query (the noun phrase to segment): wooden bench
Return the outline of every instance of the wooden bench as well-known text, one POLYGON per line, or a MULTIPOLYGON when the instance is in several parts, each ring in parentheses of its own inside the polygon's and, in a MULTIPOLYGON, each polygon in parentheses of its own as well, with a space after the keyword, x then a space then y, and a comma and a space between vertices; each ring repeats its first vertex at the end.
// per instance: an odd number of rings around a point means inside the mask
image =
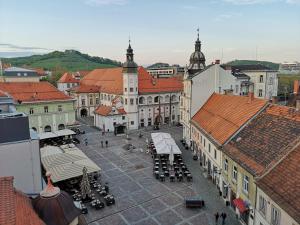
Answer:
POLYGON ((187 198, 185 199, 185 203, 187 208, 200 208, 204 207, 205 204, 204 201, 197 197, 190 197, 192 198, 187 198))

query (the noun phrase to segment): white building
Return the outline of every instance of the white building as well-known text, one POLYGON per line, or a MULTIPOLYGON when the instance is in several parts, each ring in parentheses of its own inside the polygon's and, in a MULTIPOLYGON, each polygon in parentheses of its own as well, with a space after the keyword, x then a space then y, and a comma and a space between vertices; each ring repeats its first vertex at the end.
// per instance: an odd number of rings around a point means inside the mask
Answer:
POLYGON ((80 81, 80 77, 76 76, 75 75, 68 72, 65 72, 57 82, 57 86, 58 90, 62 91, 66 93, 67 93, 67 89, 68 90, 71 88, 78 86, 80 81))
POLYGON ((0 176, 13 176, 15 179, 15 187, 20 190, 30 195, 37 195, 42 190, 43 182, 41 172, 41 167, 39 145, 39 141, 35 132, 30 132, 28 118, 24 113, 16 112, 16 111, 13 105, 13 100, 0 91, 0 135, 0 176))
POLYGON ((253 84, 249 82, 250 78, 246 74, 239 72, 232 73, 232 71, 221 65, 218 59, 215 63, 205 67, 205 57, 201 50, 201 44, 199 37, 195 43, 195 52, 193 52, 190 58, 190 63, 184 75, 184 89, 182 93, 180 107, 180 120, 183 126, 183 138, 189 147, 190 145, 191 135, 190 120, 213 93, 240 95, 248 95, 249 87, 253 84))
POLYGON ((248 65, 232 66, 232 71, 237 72, 242 72, 249 76, 250 78, 250 82, 252 82, 254 87, 254 96, 257 98, 271 100, 272 98, 277 96, 278 88, 278 72, 277 70, 273 70, 265 66, 259 64, 257 65, 248 65))
POLYGON ((76 99, 77 116, 94 116, 95 125, 102 129, 105 128, 105 131, 115 131, 112 128, 118 127, 117 131, 122 133, 127 127, 130 129, 137 129, 140 127, 172 123, 179 123, 179 106, 180 94, 182 90, 182 81, 179 77, 161 78, 154 78, 142 67, 138 67, 133 58, 133 51, 130 45, 127 50, 126 61, 122 67, 116 68, 96 69, 92 71, 82 79, 79 86, 70 90, 70 94, 76 99), (121 117, 117 112, 121 107, 124 112, 121 117), (119 99, 119 105, 115 106, 115 99, 119 99), (104 119, 106 113, 108 113, 106 119, 104 119), (109 106, 109 108, 100 106, 109 106))

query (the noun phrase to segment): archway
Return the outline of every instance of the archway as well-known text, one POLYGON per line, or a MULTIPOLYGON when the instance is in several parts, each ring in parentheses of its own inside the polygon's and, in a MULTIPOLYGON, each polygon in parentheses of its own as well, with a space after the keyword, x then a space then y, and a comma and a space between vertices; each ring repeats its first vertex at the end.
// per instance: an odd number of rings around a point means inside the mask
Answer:
POLYGON ((155 125, 161 125, 162 123, 162 116, 161 115, 157 115, 155 119, 155 123, 154 121, 155 125))
POLYGON ((51 126, 50 125, 46 125, 44 128, 44 132, 51 132, 51 126))
POLYGON ((65 129, 65 125, 63 124, 59 124, 58 126, 58 130, 62 130, 65 129))
POLYGON ((88 113, 88 112, 86 108, 82 108, 84 109, 81 109, 80 114, 81 117, 87 117, 88 113))
POLYGON ((37 131, 38 130, 34 127, 32 127, 32 131, 33 129, 36 133, 37 131))

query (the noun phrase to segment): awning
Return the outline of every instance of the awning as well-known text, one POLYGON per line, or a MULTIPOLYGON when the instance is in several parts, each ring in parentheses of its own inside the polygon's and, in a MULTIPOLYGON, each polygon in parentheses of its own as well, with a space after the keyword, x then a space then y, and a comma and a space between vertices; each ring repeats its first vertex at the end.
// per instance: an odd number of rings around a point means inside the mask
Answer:
POLYGON ((75 132, 69 129, 62 129, 64 130, 60 130, 51 132, 45 132, 38 134, 40 140, 48 139, 53 138, 64 136, 73 135, 75 134, 75 132))
POLYGON ((70 143, 70 145, 66 145, 58 147, 54 146, 47 146, 40 149, 41 153, 41 158, 42 164, 45 170, 51 172, 51 179, 54 183, 65 180, 82 176, 83 167, 87 167, 88 173, 99 172, 101 169, 79 149, 70 143))
POLYGON ((153 141, 157 154, 170 154, 172 149, 173 154, 181 154, 181 152, 175 141, 171 136, 169 133, 165 133, 160 132, 156 133, 151 133, 151 137, 153 141))
POLYGON ((246 207, 245 203, 244 202, 241 198, 238 198, 233 200, 233 204, 237 207, 241 214, 248 210, 246 207))

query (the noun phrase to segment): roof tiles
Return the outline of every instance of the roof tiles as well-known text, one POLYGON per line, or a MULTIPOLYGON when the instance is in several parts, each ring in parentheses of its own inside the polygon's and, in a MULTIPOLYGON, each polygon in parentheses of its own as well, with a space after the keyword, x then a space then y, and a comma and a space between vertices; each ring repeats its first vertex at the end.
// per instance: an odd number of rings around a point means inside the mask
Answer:
POLYGON ((253 98, 250 102, 250 97, 238 96, 223 95, 214 93, 193 117, 191 120, 191 122, 202 129, 216 141, 220 145, 222 145, 234 134, 249 120, 256 114, 261 110, 262 110, 267 103, 265 100, 257 99, 253 98))
POLYGON ((0 82, 0 90, 6 92, 16 101, 26 102, 47 101, 71 100, 72 98, 69 96, 60 91, 55 87, 51 84, 47 82, 0 82))
POLYGON ((64 73, 58 81, 58 83, 78 83, 80 82, 79 79, 75 79, 73 75, 71 73, 67 72, 65 73, 64 73))

